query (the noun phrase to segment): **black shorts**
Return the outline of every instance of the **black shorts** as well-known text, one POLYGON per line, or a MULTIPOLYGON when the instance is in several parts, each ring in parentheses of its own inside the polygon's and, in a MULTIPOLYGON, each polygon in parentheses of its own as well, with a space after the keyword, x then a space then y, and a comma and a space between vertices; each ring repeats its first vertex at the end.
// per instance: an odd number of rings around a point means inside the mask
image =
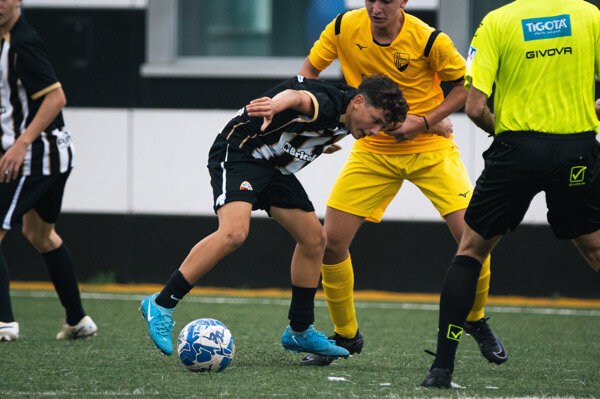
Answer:
POLYGON ((534 196, 541 191, 545 192, 548 211, 547 218, 557 238, 571 239, 600 229, 600 144, 593 133, 582 133, 563 135, 529 132, 505 132, 495 138, 489 149, 484 152, 485 167, 476 184, 472 198, 465 214, 465 222, 481 236, 487 239, 497 235, 502 235, 514 230, 522 220, 534 196))
POLYGON ((266 160, 253 158, 250 154, 230 144, 218 135, 210 150, 208 166, 214 198, 214 211, 228 202, 239 201, 250 202, 253 206, 253 210, 264 209, 269 213, 271 206, 292 209, 300 209, 310 212, 315 210, 302 185, 294 175, 284 175, 266 160))
POLYGON ((47 223, 55 223, 60 213, 65 185, 71 170, 64 173, 47 176, 43 175, 27 176, 22 176, 8 183, 0 183, 0 220, 1 224, 0 228, 4 230, 10 230, 15 224, 20 223, 23 215, 32 209, 35 209, 41 219, 47 223))

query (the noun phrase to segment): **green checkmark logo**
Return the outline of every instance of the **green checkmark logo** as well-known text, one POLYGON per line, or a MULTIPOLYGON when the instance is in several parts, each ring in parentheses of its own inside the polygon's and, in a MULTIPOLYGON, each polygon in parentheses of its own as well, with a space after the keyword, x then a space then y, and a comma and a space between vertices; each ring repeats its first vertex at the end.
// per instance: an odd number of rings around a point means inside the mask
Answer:
POLYGON ((588 168, 585 166, 575 166, 571 168, 570 175, 570 181, 571 183, 575 183, 584 181, 585 177, 585 170, 588 168))
POLYGON ((463 332, 463 328, 455 325, 449 324, 447 335, 447 338, 452 340, 459 341, 460 341, 463 332))
POLYGON ((585 186, 586 185, 585 178, 585 172, 587 168, 587 166, 574 166, 570 168, 569 181, 569 187, 585 186))

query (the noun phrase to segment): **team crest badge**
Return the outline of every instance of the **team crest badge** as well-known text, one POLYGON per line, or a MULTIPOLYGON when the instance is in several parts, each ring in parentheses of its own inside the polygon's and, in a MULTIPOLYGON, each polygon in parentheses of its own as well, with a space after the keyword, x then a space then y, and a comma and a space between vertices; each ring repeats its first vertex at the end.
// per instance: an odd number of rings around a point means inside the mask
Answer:
POLYGON ((240 186, 240 190, 243 190, 252 191, 253 189, 251 185, 248 181, 243 181, 240 186))
POLYGON ((410 54, 406 53, 395 52, 394 55, 394 63, 397 68, 400 72, 402 72, 407 69, 408 66, 410 62, 410 54))

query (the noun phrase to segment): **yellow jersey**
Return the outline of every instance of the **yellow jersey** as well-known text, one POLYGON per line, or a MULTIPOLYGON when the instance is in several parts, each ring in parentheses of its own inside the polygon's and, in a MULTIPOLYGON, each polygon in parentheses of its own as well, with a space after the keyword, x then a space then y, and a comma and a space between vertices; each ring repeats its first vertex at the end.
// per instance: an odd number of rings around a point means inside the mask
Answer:
POLYGON ((506 131, 532 131, 559 134, 597 131, 599 123, 594 108, 595 75, 600 71, 600 12, 596 6, 582 0, 517 0, 488 14, 483 20, 474 37, 469 51, 467 72, 465 77, 467 89, 471 85, 490 96, 495 82, 494 110, 496 134, 506 131))
MULTIPOLYGON (((396 82, 402 90, 409 106, 409 113, 416 115, 426 115, 439 105, 444 99, 443 92, 440 86, 441 81, 456 81, 464 78, 466 61, 458 52, 447 35, 436 30, 417 18, 403 12, 404 22, 400 32, 390 45, 379 45, 372 37, 370 21, 366 9, 362 8, 341 14, 327 26, 311 49, 309 59, 312 65, 319 70, 325 69, 334 59, 339 58, 345 79, 350 86, 357 87, 364 77, 376 74, 386 75, 396 82)), ((441 136, 429 133, 423 133, 408 141, 397 143, 393 137, 381 133, 376 136, 369 136, 356 141, 355 148, 382 154, 412 154, 455 146, 454 142, 441 136)))

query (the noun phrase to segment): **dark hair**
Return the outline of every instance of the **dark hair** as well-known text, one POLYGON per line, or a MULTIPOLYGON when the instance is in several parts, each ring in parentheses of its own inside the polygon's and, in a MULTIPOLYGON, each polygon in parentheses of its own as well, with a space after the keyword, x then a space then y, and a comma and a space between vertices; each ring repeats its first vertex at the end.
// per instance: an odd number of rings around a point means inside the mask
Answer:
POLYGON ((358 94, 362 94, 365 98, 368 104, 376 108, 383 109, 387 123, 395 123, 404 122, 409 108, 401 90, 396 83, 386 76, 380 75, 366 76, 358 87, 358 94))

